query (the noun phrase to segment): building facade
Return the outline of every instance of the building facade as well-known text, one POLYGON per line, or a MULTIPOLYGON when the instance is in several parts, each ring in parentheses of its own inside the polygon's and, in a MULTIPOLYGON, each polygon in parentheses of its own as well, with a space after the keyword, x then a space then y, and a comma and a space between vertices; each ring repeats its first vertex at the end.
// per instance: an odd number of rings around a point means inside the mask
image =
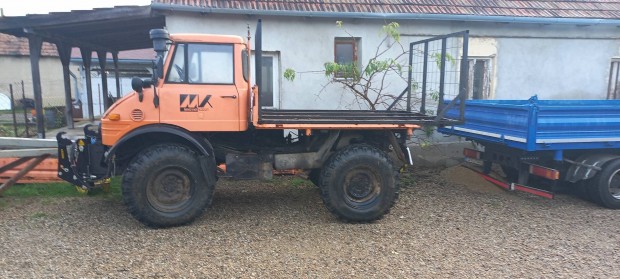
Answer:
MULTIPOLYGON (((601 99, 619 97, 613 93, 618 90, 618 68, 620 53, 620 4, 599 1, 579 1, 582 5, 572 5, 559 1, 544 1, 549 7, 525 7, 493 11, 493 5, 506 5, 496 1, 485 1, 485 5, 462 6, 447 10, 431 10, 427 13, 417 13, 431 4, 392 4, 400 1, 384 1, 380 4, 363 5, 366 1, 346 1, 346 5, 317 4, 312 6, 274 1, 189 1, 159 0, 152 3, 152 8, 166 14, 166 26, 171 33, 195 33, 230 34, 246 37, 248 26, 254 27, 258 18, 263 18, 263 49, 267 58, 268 78, 273 89, 272 107, 291 109, 306 109, 319 107, 327 109, 355 109, 359 107, 343 87, 333 83, 324 74, 324 63, 338 60, 340 56, 350 60, 352 56, 363 67, 373 56, 384 37, 381 33, 382 26, 394 21, 400 24, 401 43, 406 46, 412 41, 469 29, 469 98, 490 99, 526 99, 536 94, 540 99, 601 99), (294 69, 298 75, 292 82, 283 78, 285 69, 294 69), (406 14, 406 9, 418 9, 406 14)), ((405 81, 395 78, 386 83, 386 92, 400 93, 406 86, 405 81)), ((399 51, 393 49, 388 54, 398 55, 399 51)), ((378 48, 383 50, 393 41, 378 48)), ((539 1, 527 1, 535 5, 539 1)))

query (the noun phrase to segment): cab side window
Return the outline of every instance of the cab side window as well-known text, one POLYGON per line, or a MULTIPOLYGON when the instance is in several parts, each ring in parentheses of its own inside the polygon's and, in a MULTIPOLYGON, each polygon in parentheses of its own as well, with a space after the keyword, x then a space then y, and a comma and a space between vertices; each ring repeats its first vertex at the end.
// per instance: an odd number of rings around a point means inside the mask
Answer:
POLYGON ((190 44, 188 48, 188 71, 187 75, 189 83, 208 84, 234 84, 234 72, 233 49, 233 45, 229 44, 190 44))
POLYGON ((175 52, 174 57, 172 61, 171 67, 168 74, 167 79, 168 82, 177 83, 181 83, 186 82, 186 62, 185 64, 186 44, 177 44, 175 52))

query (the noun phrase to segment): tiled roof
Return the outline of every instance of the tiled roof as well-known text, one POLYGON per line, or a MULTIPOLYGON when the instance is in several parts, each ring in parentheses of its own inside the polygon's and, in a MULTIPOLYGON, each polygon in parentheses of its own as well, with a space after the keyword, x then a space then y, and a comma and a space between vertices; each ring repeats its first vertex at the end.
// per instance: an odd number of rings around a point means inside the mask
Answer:
MULTIPOLYGON (((29 56, 29 47, 27 38, 21 38, 6 34, 0 33, 0 56, 29 56)), ((143 49, 139 50, 119 51, 119 60, 152 60, 154 57, 154 51, 151 49, 143 49)), ((41 53, 42 56, 53 57, 57 57, 58 55, 55 44, 43 42, 41 53)), ((71 55, 72 58, 82 58, 78 48, 73 48, 71 55)), ((107 58, 112 59, 111 53, 108 53, 107 58)), ((98 57, 94 53, 93 58, 98 57)))
POLYGON ((565 0, 561 1, 545 0, 153 0, 153 3, 200 7, 207 9, 237 9, 241 12, 245 10, 276 11, 321 12, 379 13, 396 14, 434 14, 523 17, 558 18, 609 19, 620 19, 620 0, 565 0))
MULTIPOLYGON (((29 56, 29 48, 28 39, 24 38, 19 38, 11 35, 0 33, 0 55, 11 56, 29 56)), ((48 43, 44 42, 42 46, 41 55, 44 56, 58 56, 57 51, 55 45, 48 43)))
MULTIPOLYGON (((153 60, 155 57, 155 53, 153 49, 137 49, 139 50, 134 50, 120 51, 118 57, 119 55, 119 60, 153 60)), ((72 48, 71 58, 81 58, 81 53, 79 48, 72 48)), ((112 59, 112 54, 108 52, 107 55, 107 59, 112 59)), ((92 54, 93 59, 97 58, 97 55, 94 53, 92 54)))

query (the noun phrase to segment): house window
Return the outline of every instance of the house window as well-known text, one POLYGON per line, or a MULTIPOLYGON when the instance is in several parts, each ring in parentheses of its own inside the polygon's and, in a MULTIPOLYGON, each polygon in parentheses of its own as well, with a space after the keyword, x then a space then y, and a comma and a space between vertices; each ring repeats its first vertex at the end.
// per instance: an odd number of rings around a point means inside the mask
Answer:
POLYGON ((491 99, 491 84, 492 62, 491 58, 485 57, 480 58, 473 58, 469 59, 469 74, 468 97, 470 99, 491 99))
POLYGON ((614 59, 611 63, 609 79, 607 99, 620 99, 620 59, 614 59))
MULTIPOLYGON (((334 62, 341 65, 345 65, 355 67, 359 67, 358 59, 359 55, 359 44, 360 38, 354 38, 350 37, 346 38, 340 38, 336 37, 334 43, 334 62)), ((336 77, 345 77, 346 73, 342 72, 336 75, 336 77)))

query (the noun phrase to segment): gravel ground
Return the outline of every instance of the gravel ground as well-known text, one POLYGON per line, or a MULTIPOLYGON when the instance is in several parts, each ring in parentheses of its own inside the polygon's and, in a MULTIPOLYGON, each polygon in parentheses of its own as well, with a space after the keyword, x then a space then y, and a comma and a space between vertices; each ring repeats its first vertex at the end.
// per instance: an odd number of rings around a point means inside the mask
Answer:
POLYGON ((416 170, 404 177, 400 200, 389 216, 372 224, 344 224, 332 217, 321 203, 317 187, 299 182, 299 178, 283 177, 270 182, 219 182, 213 205, 197 222, 185 227, 155 230, 144 227, 129 215, 120 200, 92 197, 15 201, 8 200, 0 210, 0 278, 64 277, 69 278, 193 277, 206 278, 327 278, 351 278, 480 277, 495 278, 500 277, 611 278, 620 276, 620 228, 617 211, 607 210, 568 195, 560 195, 553 201, 525 194, 496 191, 475 191, 438 169, 416 170))

